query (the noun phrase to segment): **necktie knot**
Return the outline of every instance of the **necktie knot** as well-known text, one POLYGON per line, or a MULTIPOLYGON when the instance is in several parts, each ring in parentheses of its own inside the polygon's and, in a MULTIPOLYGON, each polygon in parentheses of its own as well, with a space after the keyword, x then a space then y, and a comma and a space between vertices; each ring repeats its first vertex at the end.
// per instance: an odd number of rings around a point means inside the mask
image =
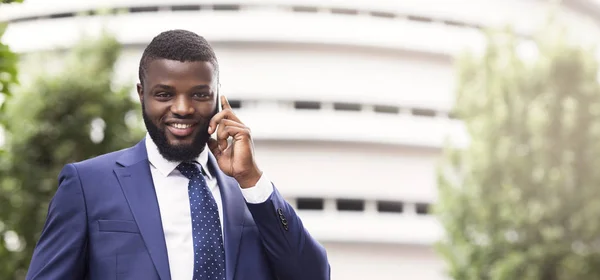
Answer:
POLYGON ((178 170, 186 177, 191 180, 192 178, 196 177, 201 174, 201 173, 196 164, 189 162, 181 162, 177 167, 178 170))

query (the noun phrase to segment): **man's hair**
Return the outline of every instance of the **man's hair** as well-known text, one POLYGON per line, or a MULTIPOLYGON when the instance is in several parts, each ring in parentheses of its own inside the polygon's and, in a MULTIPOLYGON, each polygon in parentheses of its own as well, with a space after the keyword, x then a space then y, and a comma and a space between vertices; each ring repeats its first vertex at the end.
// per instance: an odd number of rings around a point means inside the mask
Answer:
POLYGON ((143 84, 148 65, 155 59, 163 59, 174 60, 182 62, 192 62, 203 61, 210 62, 214 69, 214 73, 218 84, 218 77, 219 71, 217 59, 213 49, 206 39, 195 33, 185 30, 178 29, 163 32, 156 36, 145 49, 141 58, 139 66, 139 81, 143 84))

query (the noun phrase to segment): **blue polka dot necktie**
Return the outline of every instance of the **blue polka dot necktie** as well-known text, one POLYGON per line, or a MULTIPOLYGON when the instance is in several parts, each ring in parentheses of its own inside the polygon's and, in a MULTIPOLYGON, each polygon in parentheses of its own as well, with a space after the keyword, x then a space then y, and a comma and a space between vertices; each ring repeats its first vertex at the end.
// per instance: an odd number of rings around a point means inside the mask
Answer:
POLYGON ((193 280, 225 280, 225 255, 223 243, 221 227, 217 205, 210 191, 204 178, 196 164, 185 162, 178 165, 177 169, 186 177, 190 180, 188 185, 188 189, 191 212, 192 227, 194 250, 194 267, 193 280))

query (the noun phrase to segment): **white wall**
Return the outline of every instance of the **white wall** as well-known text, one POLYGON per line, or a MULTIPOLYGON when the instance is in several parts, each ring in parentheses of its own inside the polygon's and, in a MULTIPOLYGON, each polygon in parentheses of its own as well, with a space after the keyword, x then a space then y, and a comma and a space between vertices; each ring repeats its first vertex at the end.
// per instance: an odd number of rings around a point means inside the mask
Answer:
POLYGON ((435 180, 435 167, 439 152, 435 150, 425 149, 413 149, 404 147, 334 142, 325 143, 289 141, 291 142, 270 141, 256 143, 256 153, 263 169, 268 173, 270 178, 289 196, 348 198, 381 199, 432 202, 437 196, 437 192, 435 180))
POLYGON ((444 280, 448 279, 444 273, 444 264, 436 257, 436 253, 431 248, 416 246, 392 245, 356 244, 325 243, 331 261, 332 273, 332 280, 362 280, 366 279, 381 280, 397 280, 401 279, 414 280, 444 280))

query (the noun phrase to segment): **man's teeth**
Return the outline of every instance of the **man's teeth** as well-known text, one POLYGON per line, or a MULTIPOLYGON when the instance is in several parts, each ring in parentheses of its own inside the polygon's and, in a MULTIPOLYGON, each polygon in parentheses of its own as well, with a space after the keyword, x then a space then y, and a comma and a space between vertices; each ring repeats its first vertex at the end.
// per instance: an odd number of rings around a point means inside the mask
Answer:
POLYGON ((176 128, 179 129, 184 129, 188 128, 192 126, 191 124, 185 124, 173 123, 175 124, 171 124, 171 126, 176 128))

